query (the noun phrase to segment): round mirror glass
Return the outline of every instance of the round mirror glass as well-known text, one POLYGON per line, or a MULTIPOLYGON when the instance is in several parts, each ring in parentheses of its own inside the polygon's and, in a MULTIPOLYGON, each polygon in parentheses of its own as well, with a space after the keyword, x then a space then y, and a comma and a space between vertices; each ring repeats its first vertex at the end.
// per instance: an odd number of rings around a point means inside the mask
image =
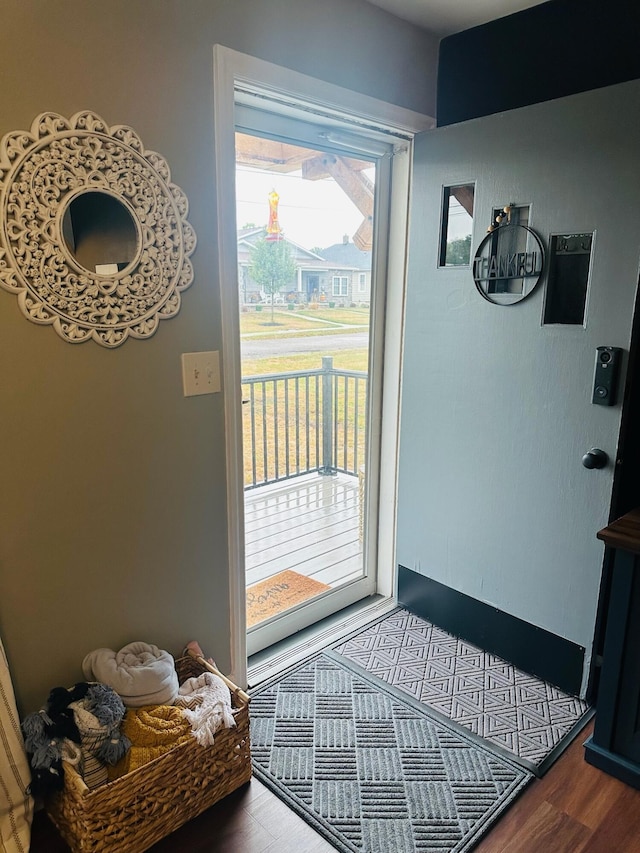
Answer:
POLYGON ((111 194, 99 191, 88 191, 77 196, 70 202, 63 216, 62 225, 63 236, 70 254, 81 267, 93 274, 114 275, 127 267, 135 260, 138 250, 138 231, 133 216, 125 204, 111 194))

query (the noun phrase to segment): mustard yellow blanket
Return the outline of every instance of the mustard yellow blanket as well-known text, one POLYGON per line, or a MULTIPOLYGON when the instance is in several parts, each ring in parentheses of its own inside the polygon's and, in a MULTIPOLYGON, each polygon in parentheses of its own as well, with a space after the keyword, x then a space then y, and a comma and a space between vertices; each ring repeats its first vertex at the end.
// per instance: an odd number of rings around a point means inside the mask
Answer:
POLYGON ((153 705, 135 709, 129 708, 126 712, 120 731, 131 740, 131 747, 124 757, 113 768, 109 768, 109 780, 118 778, 153 760, 191 737, 191 726, 181 710, 175 706, 161 705, 153 705))

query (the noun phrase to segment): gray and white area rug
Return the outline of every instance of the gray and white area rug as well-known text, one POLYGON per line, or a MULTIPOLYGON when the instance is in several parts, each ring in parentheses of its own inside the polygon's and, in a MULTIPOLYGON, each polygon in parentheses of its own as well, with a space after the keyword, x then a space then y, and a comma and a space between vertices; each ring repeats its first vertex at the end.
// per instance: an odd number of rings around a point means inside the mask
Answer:
POLYGON ((462 853, 470 850, 533 777, 530 773, 454 725, 435 717, 425 706, 375 678, 360 673, 350 663, 329 651, 318 655, 252 691, 251 708, 252 754, 255 774, 284 801, 343 853, 462 853))
POLYGON ((523 765, 539 776, 544 773, 584 724, 592 712, 585 702, 560 690, 554 686, 516 668, 502 659, 467 643, 403 609, 399 609, 380 619, 334 647, 337 653, 441 714, 510 754, 523 765))

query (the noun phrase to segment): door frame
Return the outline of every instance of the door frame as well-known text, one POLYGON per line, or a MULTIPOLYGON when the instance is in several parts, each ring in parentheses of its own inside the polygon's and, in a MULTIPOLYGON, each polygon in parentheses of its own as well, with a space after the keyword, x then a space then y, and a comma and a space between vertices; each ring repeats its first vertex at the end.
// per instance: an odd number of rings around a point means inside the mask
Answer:
POLYGON ((229 579, 231 679, 238 685, 247 686, 244 533, 244 499, 242 454, 241 367, 238 319, 237 254, 235 204, 235 92, 238 85, 267 90, 285 106, 303 105, 307 109, 371 131, 380 130, 398 137, 393 166, 392 193, 390 202, 387 277, 389 284, 384 314, 385 338, 383 373, 384 394, 382 407, 380 453, 386 464, 380 466, 379 506, 369 507, 370 516, 378 519, 377 549, 379 572, 378 591, 387 597, 395 594, 395 521, 401 361, 412 143, 415 134, 436 126, 433 118, 293 71, 216 44, 213 49, 213 103, 218 260, 221 303, 226 466, 227 532, 229 579))
MULTIPOLYGON (((640 428, 640 278, 637 286, 621 413, 621 423, 617 448, 610 509, 608 518, 609 524, 640 505, 640 447, 636 437, 640 428)), ((587 700, 595 704, 598 695, 608 619, 608 610, 611 590, 614 555, 614 549, 605 547, 594 633, 593 651, 586 694, 587 700)))

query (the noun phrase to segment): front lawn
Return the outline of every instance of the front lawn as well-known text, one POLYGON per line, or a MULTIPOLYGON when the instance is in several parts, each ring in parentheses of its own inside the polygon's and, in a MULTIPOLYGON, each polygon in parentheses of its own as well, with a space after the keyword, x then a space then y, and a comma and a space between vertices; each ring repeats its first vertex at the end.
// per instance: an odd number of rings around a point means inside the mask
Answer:
POLYGON ((368 309, 309 308, 290 310, 279 307, 274 308, 273 320, 276 325, 271 325, 271 307, 265 304, 260 311, 256 311, 255 306, 240 314, 240 336, 251 334, 252 336, 269 337, 275 336, 284 331, 298 331, 302 337, 309 333, 313 334, 338 331, 348 332, 353 329, 346 327, 356 327, 353 331, 361 331, 369 326, 369 313, 368 309))
POLYGON ((247 359, 242 362, 242 376, 252 376, 317 369, 322 367, 322 356, 332 356, 334 368, 344 370, 367 371, 368 349, 358 349, 337 351, 329 351, 322 353, 310 353, 292 354, 256 359, 247 359))

